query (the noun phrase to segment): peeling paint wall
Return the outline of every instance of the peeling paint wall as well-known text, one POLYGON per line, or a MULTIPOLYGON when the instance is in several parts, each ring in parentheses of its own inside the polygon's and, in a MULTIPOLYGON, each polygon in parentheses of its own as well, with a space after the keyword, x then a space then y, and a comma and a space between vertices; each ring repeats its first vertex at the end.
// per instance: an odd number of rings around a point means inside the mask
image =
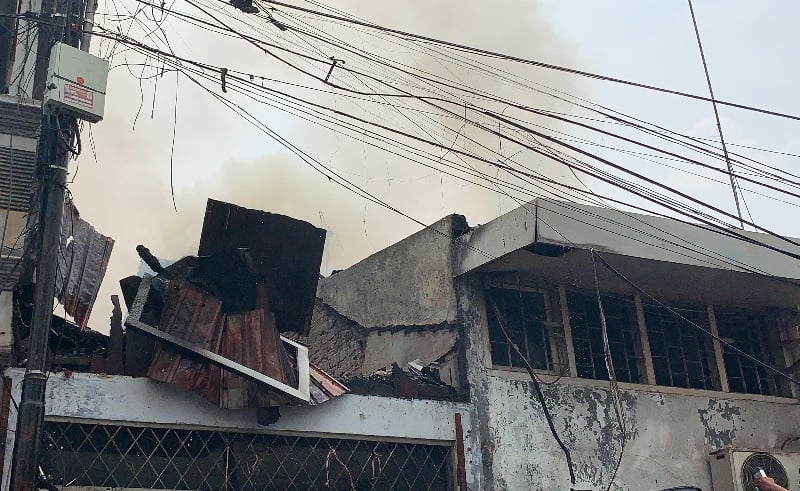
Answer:
MULTIPOLYGON (((620 466, 611 489, 636 491, 657 490, 680 486, 694 486, 711 491, 711 478, 706 459, 709 452, 725 446, 756 448, 777 448, 789 438, 800 435, 800 405, 790 399, 783 403, 750 400, 722 395, 710 397, 705 393, 687 394, 622 390, 621 397, 627 438, 620 466)), ((467 374, 479 427, 487 489, 529 489, 562 491, 571 488, 564 456, 551 434, 530 382, 518 374, 510 375, 487 370, 481 316, 482 294, 475 278, 461 278, 457 281, 462 319, 466 335, 467 374)), ((622 448, 622 431, 611 402, 611 395, 606 383, 565 378, 552 385, 542 387, 558 433, 571 452, 577 479, 575 489, 600 490, 608 487, 622 448)))

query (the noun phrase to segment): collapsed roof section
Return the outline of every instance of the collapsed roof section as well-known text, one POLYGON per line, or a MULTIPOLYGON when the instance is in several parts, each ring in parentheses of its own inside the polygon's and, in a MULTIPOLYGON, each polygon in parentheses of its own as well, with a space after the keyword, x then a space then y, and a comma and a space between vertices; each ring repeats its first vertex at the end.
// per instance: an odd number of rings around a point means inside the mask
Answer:
POLYGON ((308 362, 308 347, 279 335, 284 331, 307 331, 312 313, 325 233, 307 223, 284 216, 252 210, 209 199, 198 256, 184 258, 164 268, 143 245, 136 249, 158 276, 127 277, 121 283, 130 314, 126 320, 124 373, 128 375, 143 376, 197 393, 223 408, 272 407, 290 404, 317 404, 347 392, 347 387, 308 362))
POLYGON ((245 208, 215 200, 209 198, 198 251, 198 256, 208 256, 237 249, 247 249, 252 260, 259 282, 264 286, 279 332, 294 331, 307 334, 313 309, 325 239, 325 231, 306 222, 281 215, 245 208))

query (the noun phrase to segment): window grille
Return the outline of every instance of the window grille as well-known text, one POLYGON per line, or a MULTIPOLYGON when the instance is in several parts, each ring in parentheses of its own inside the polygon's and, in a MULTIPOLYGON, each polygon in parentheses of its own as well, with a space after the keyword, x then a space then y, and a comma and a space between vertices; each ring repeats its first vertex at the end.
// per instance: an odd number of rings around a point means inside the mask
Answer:
MULTIPOLYGON (((713 390, 721 390, 719 383, 711 338, 669 310, 658 305, 644 305, 644 312, 656 381, 657 385, 713 390)), ((708 314, 706 308, 688 309, 672 308, 687 319, 709 331, 708 314)))
MULTIPOLYGON (((748 312, 741 310, 715 308, 715 315, 719 336, 729 343, 758 359, 775 366, 775 350, 770 348, 776 346, 778 324, 777 317, 772 313, 764 311, 748 312)), ((723 346, 723 356, 730 392, 735 392, 756 394, 789 396, 788 387, 773 373, 756 364, 751 360, 723 346)))
MULTIPOLYGON (((570 292, 567 299, 578 377, 606 380, 610 379, 606 364, 600 313, 596 295, 587 293, 570 292)), ((601 298, 606 321, 609 346, 617 380, 621 382, 639 383, 644 372, 638 324, 636 316, 636 308, 632 299, 623 299, 604 295, 601 298)))
POLYGON ((214 431, 54 422, 46 422, 40 465, 50 483, 56 486, 78 486, 122 488, 230 491, 283 490, 430 490, 453 489, 450 447, 433 445, 214 431))
POLYGON ((554 366, 549 323, 548 299, 544 292, 491 288, 486 291, 489 300, 487 304, 492 363, 497 366, 525 368, 525 363, 510 344, 500 327, 494 307, 496 305, 501 317, 500 322, 534 368, 544 370, 553 370, 554 366))

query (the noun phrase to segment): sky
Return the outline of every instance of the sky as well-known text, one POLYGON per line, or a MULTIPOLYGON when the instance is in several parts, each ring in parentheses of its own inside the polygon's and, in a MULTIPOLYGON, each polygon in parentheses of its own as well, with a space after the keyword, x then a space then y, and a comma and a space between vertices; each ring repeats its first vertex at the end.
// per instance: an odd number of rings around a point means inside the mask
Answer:
MULTIPOLYGON (((419 224, 342 189, 224 107, 213 97, 173 72, 135 66, 137 57, 120 46, 95 38, 92 51, 112 60, 104 121, 83 130, 83 153, 72 166, 71 192, 83 218, 117 242, 89 326, 106 333, 112 294, 119 294, 118 280, 138 270, 137 243, 146 245, 159 257, 176 258, 196 252, 207 197, 303 219, 328 230, 322 274, 346 267, 422 228, 419 224)), ((557 0, 439 1, 404 0, 390 3, 349 0, 334 3, 341 10, 381 25, 554 64, 705 96, 707 89, 687 2, 557 0)), ((800 115, 800 100, 796 96, 800 73, 796 27, 800 4, 791 1, 753 2, 694 1, 695 11, 716 98, 800 115)), ((349 179, 425 224, 451 213, 465 214, 471 225, 483 224, 520 204, 507 196, 458 181, 434 168, 424 168, 265 106, 241 99, 241 104, 265 124, 349 179)), ((711 104, 528 66, 491 61, 510 73, 692 136, 715 139, 718 135, 711 104)), ((160 24, 176 54, 263 77, 313 84, 240 39, 223 38, 169 19, 160 24)), ((354 32, 348 41, 391 58, 531 106, 559 110, 562 105, 528 90, 448 65, 440 60, 376 38, 365 32, 354 32)), ((727 142, 800 155, 799 122, 724 107, 719 110, 727 142)), ((728 210, 734 210, 730 187, 599 146, 596 152, 728 210)), ((787 235, 800 236, 796 206, 744 193, 754 222, 787 235)), ((800 161, 795 157, 731 146, 735 151, 781 169, 794 171, 800 161)), ((115 27, 116 14, 136 7, 133 0, 110 0, 102 5, 98 24, 115 27)), ((575 184, 572 173, 543 159, 531 157, 525 163, 554 179, 575 184)), ((425 124, 439 123, 452 129, 430 137, 446 143, 471 136, 470 129, 434 117, 425 124)), ((472 133, 480 143, 510 157, 519 151, 501 140, 472 133)), ((325 102, 366 116, 357 103, 320 95, 325 102)), ((388 107, 385 113, 372 114, 390 125, 406 123, 388 107)), ((154 25, 156 12, 139 12, 142 25, 154 25)), ((199 12, 177 0, 172 7, 200 16, 199 12)), ((617 192, 595 181, 591 189, 613 195, 617 192)), ((142 40, 147 32, 138 23, 129 32, 142 40)), ((336 35, 338 26, 319 23, 320 30, 336 35)), ((589 137, 553 122, 551 129, 589 137)), ((611 146, 609 138, 592 135, 593 143, 611 146)), ((266 25, 269 36, 290 36, 266 25)), ((334 79, 346 83, 346 74, 334 73, 334 79)))

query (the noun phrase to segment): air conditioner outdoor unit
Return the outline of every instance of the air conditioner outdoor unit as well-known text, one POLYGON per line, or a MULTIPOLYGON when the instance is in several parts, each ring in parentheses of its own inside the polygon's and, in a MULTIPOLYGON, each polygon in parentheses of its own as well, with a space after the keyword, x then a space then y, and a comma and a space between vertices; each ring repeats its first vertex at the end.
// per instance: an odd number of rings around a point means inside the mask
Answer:
POLYGON ((758 491, 752 483, 754 476, 758 470, 762 469, 779 484, 791 491, 800 491, 800 453, 787 452, 775 450, 740 449, 727 447, 713 453, 709 457, 709 461, 713 487, 713 491, 758 491))

